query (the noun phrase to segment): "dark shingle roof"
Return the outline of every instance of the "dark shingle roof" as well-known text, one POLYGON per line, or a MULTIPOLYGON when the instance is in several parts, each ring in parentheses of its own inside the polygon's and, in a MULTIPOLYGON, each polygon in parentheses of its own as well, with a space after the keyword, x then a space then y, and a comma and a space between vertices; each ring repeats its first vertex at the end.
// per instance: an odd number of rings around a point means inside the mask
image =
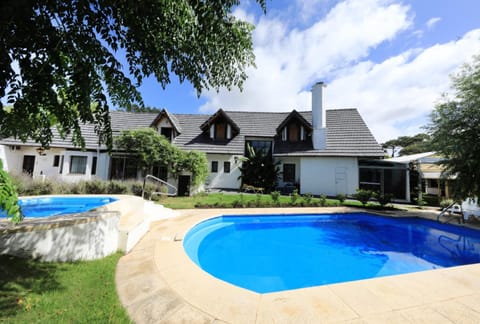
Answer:
MULTIPOLYGON (((239 128, 239 133, 230 140, 216 141, 209 138, 208 132, 203 132, 200 127, 212 116, 204 114, 167 114, 182 132, 174 139, 173 143, 181 148, 188 150, 196 150, 211 153, 244 155, 245 139, 264 138, 275 138, 274 155, 285 156, 346 156, 379 157, 384 155, 383 151, 376 141, 356 109, 326 110, 327 142, 326 150, 313 150, 312 142, 310 135, 305 142, 292 143, 282 142, 277 133, 277 127, 292 113, 226 111, 229 117, 239 128)), ((121 131, 135 129, 143 127, 149 127, 158 115, 157 113, 134 113, 119 111, 110 111, 111 117, 113 136, 118 135, 121 131)), ((87 149, 98 149, 98 138, 92 125, 83 125, 82 132, 85 139, 87 149)), ((50 147, 57 147, 74 148, 70 136, 63 140, 56 135, 50 147)), ((298 112, 310 125, 312 121, 312 111, 298 112)), ((0 144, 6 144, 23 145, 20 141, 12 139, 1 139, 0 144)), ((24 145, 38 145, 31 140, 24 145)))

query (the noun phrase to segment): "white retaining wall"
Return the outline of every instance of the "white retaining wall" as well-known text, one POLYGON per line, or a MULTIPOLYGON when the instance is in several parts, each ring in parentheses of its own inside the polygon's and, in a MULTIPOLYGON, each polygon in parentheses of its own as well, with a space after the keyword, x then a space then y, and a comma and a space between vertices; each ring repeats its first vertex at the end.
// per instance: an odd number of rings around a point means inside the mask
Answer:
POLYGON ((24 230, 13 231, 0 234, 0 254, 8 254, 22 257, 37 258, 43 261, 66 261, 99 259, 118 251, 118 240, 119 236, 118 227, 120 216, 120 212, 94 212, 95 216, 88 220, 75 222, 70 220, 63 220, 63 225, 61 220, 55 223, 32 226, 24 230))

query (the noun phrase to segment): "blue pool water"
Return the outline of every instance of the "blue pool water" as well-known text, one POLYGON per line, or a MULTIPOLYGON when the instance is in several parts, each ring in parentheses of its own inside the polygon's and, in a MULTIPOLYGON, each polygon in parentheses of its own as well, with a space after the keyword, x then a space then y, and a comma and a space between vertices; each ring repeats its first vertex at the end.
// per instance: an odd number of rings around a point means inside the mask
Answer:
POLYGON ((364 213, 350 214, 294 215, 224 216, 211 219, 198 224, 187 233, 184 240, 184 248, 189 257, 204 270, 217 278, 259 293, 264 293, 322 285, 378 277, 480 262, 480 231, 416 218, 395 218, 378 216, 364 213))
POLYGON ((117 198, 105 196, 74 196, 70 197, 60 196, 51 196, 53 197, 19 198, 19 204, 25 217, 31 217, 35 218, 42 217, 55 216, 67 214, 85 212, 90 210, 118 200, 117 198))

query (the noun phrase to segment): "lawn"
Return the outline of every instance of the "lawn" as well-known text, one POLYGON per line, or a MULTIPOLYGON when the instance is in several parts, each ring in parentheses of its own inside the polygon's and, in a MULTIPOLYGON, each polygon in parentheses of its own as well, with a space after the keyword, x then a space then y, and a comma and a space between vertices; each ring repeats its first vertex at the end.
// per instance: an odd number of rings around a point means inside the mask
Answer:
MULTIPOLYGON (((289 196, 280 196, 276 205, 270 194, 264 194, 223 193, 202 193, 188 197, 162 197, 158 202, 166 207, 174 209, 192 209, 198 207, 238 208, 245 207, 286 207, 327 206, 340 206, 363 207, 360 202, 353 200, 347 200, 342 203, 336 199, 321 198, 297 195, 296 198, 289 196)), ((380 208, 379 204, 375 202, 369 202, 367 207, 374 208, 380 208)))
POLYGON ((116 266, 122 254, 118 253, 100 260, 68 263, 58 263, 42 262, 2 255, 0 257, 0 322, 16 323, 131 323, 119 301, 116 291, 114 277, 116 266))

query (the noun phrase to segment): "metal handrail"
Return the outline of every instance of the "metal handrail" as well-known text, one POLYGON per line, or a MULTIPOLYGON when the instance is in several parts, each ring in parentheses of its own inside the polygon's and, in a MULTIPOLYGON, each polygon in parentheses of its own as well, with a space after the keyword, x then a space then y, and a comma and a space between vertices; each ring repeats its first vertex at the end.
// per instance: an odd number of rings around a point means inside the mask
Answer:
POLYGON ((444 217, 450 217, 444 222, 448 224, 451 220, 455 219, 460 223, 464 223, 464 218, 463 209, 461 204, 458 204, 460 209, 459 213, 452 208, 457 204, 457 202, 453 202, 453 203, 443 209, 439 215, 437 217, 437 221, 440 222, 440 218, 443 216, 444 217))
POLYGON ((151 200, 152 195, 157 195, 176 196, 178 192, 178 191, 177 187, 165 181, 154 176, 149 174, 145 176, 143 183, 142 192, 142 198, 144 199, 146 183, 147 179, 151 179, 155 181, 159 182, 169 188, 173 189, 173 193, 167 192, 162 192, 156 191, 151 193, 149 199, 151 200))

